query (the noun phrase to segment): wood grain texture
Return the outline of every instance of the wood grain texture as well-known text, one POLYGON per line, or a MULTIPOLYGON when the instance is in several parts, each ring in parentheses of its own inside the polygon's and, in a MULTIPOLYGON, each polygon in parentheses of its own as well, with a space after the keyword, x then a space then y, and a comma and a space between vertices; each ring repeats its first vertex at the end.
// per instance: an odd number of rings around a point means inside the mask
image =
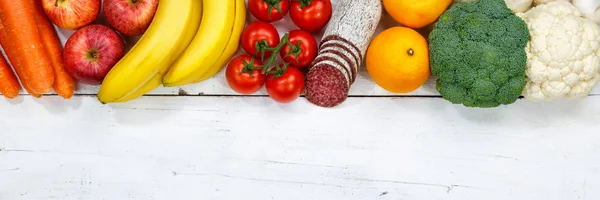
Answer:
POLYGON ((293 104, 280 105, 265 97, 144 97, 128 104, 101 105, 92 97, 77 97, 68 102, 56 97, 38 100, 22 95, 15 105, 0 101, 0 200, 52 199, 72 200, 131 199, 240 199, 333 200, 401 199, 414 200, 436 199, 455 200, 483 199, 490 200, 529 200, 600 199, 600 162, 600 136, 597 131, 600 127, 600 97, 592 97, 576 102, 537 103, 521 100, 513 105, 495 109, 469 109, 449 104, 440 98, 349 98, 345 104, 333 109, 318 108, 301 99, 293 104))

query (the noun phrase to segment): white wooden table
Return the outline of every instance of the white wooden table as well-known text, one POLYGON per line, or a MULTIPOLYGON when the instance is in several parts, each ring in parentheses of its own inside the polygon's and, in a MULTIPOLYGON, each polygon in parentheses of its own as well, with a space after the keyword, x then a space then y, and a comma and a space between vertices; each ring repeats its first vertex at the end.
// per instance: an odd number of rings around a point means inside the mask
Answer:
POLYGON ((493 109, 471 109, 451 104, 439 97, 432 80, 419 90, 407 95, 397 95, 385 92, 373 83, 363 68, 348 100, 339 107, 330 109, 313 106, 303 98, 286 105, 277 104, 265 95, 265 90, 254 96, 237 96, 227 85, 222 73, 205 82, 181 88, 159 88, 147 96, 128 103, 103 105, 94 98, 98 87, 80 86, 77 94, 70 102, 52 95, 37 100, 25 94, 10 102, 0 97, 0 200, 60 199, 65 200, 163 200, 193 199, 262 200, 365 200, 374 199, 397 200, 551 200, 600 199, 600 87, 585 100, 538 103, 522 100, 512 105, 493 109))

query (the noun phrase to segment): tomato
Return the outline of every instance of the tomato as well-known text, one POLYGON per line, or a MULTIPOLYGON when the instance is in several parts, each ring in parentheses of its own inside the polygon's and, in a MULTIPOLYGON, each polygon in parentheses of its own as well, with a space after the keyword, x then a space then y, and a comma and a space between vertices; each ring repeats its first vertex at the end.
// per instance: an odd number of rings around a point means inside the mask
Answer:
POLYGON ((280 103, 289 103, 295 100, 301 95, 304 90, 305 86, 305 81, 303 73, 294 67, 287 67, 287 69, 284 73, 279 76, 274 74, 268 74, 266 82, 266 88, 269 95, 272 99, 280 103))
POLYGON ((328 23, 332 16, 332 5, 330 0, 292 0, 290 11, 290 17, 295 25, 301 29, 311 32, 315 32, 321 29, 328 23))
MULTIPOLYGON (((267 47, 274 48, 278 46, 280 41, 279 33, 275 27, 269 23, 257 21, 248 25, 243 31, 241 36, 241 40, 240 42, 242 47, 246 53, 255 57, 256 58, 261 58, 261 50, 267 47)), ((265 58, 271 57, 272 51, 265 51, 265 58)))
POLYGON ((302 68, 307 67, 314 60, 317 55, 318 51, 318 44, 316 40, 312 34, 308 32, 299 29, 297 30, 293 30, 289 32, 289 36, 288 40, 294 47, 287 45, 283 46, 280 52, 281 58, 286 62, 295 67, 302 68), (299 46, 295 46, 299 43, 297 42, 301 42, 299 46))
POLYGON ((248 0, 248 5, 249 9, 253 16, 262 21, 267 22, 273 22, 278 21, 284 18, 284 16, 288 13, 290 6, 290 0, 248 0))
POLYGON ((241 55, 232 59, 227 66, 226 73, 226 78, 229 85, 233 90, 240 94, 249 95, 255 93, 260 90, 265 83, 266 76, 261 73, 262 69, 253 69, 251 74, 248 72, 244 72, 244 68, 250 64, 257 66, 263 65, 262 63, 256 59, 252 62, 252 57, 248 55, 241 55))

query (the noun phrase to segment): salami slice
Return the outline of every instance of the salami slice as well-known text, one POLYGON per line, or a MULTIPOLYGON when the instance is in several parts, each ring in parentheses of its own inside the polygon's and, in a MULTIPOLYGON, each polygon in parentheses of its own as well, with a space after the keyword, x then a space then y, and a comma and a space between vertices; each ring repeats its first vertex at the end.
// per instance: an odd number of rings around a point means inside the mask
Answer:
POLYGON ((357 50, 359 49, 356 49, 350 44, 337 40, 323 40, 319 48, 323 49, 330 48, 334 48, 342 50, 350 53, 357 64, 358 62, 359 66, 362 60, 360 56, 360 51, 357 50))
POLYGON ((338 51, 331 49, 325 49, 319 53, 323 57, 328 57, 334 60, 336 60, 342 62, 344 68, 346 68, 350 73, 350 84, 353 84, 356 76, 356 67, 355 69, 356 64, 348 57, 339 51, 338 51))
POLYGON ((356 45, 349 41, 336 35, 328 35, 330 36, 325 36, 322 40, 320 44, 320 48, 324 48, 326 44, 334 43, 342 45, 348 48, 347 52, 348 51, 355 53, 358 56, 356 57, 362 58, 361 51, 356 45))
POLYGON ((362 59, 360 56, 360 52, 352 45, 340 40, 328 40, 323 42, 320 48, 323 49, 328 49, 332 48, 336 51, 338 51, 343 54, 347 57, 349 58, 353 58, 355 63, 354 67, 352 71, 354 72, 354 78, 355 80, 359 69, 362 64, 362 59))
POLYGON ((336 58, 325 56, 321 56, 314 62, 314 66, 318 66, 322 64, 326 64, 340 70, 346 79, 349 87, 352 80, 352 76, 350 70, 344 66, 344 64, 339 60, 334 59, 336 58))
POLYGON ((348 95, 349 85, 340 70, 333 66, 325 64, 321 64, 313 67, 307 75, 306 89, 307 93, 304 95, 308 101, 312 103, 317 102, 316 105, 324 107, 334 107, 345 101, 348 95))
POLYGON ((349 92, 350 86, 354 81, 369 44, 374 34, 382 14, 382 6, 380 0, 346 0, 341 2, 335 7, 334 13, 326 29, 320 45, 322 49, 313 65, 310 69, 307 75, 306 90, 306 96, 308 101, 316 105, 324 107, 334 107, 344 102, 347 98, 349 92))

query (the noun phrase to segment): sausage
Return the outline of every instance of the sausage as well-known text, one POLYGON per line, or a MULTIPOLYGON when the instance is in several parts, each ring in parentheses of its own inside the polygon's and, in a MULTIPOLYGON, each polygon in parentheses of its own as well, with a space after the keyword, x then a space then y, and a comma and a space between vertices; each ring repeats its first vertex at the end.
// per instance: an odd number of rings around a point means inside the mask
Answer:
POLYGON ((354 82, 356 78, 357 72, 357 66, 358 64, 353 61, 353 60, 349 58, 347 52, 345 53, 332 49, 328 49, 326 48, 321 50, 319 54, 325 57, 331 58, 342 62, 344 67, 348 70, 350 77, 350 83, 348 84, 352 85, 354 82))
POLYGON ((331 48, 330 50, 334 51, 341 56, 344 55, 348 58, 351 57, 355 57, 356 65, 351 66, 352 76, 353 78, 350 84, 351 85, 353 84, 356 77, 357 72, 360 65, 359 56, 360 58, 360 50, 353 44, 349 41, 336 35, 328 35, 330 36, 325 36, 322 40, 319 48, 322 50, 327 50, 325 49, 331 48), (328 47, 333 46, 335 47, 328 47))
POLYGON ((315 60, 313 66, 317 66, 321 64, 326 64, 329 66, 334 67, 339 70, 341 71, 344 76, 346 83, 349 86, 352 79, 351 71, 347 68, 344 65, 341 61, 336 59, 332 57, 326 56, 320 56, 319 58, 315 60))
POLYGON ((322 49, 326 49, 334 47, 334 48, 339 49, 340 49, 340 51, 345 53, 350 52, 351 57, 356 61, 354 62, 359 64, 357 66, 361 64, 362 59, 360 56, 360 52, 352 47, 351 44, 345 43, 338 40, 329 40, 325 41, 325 39, 321 44, 319 48, 322 49))
MULTIPOLYGON (((360 53, 356 47, 343 41, 339 40, 334 40, 328 39, 330 40, 324 40, 320 47, 322 52, 326 51, 324 50, 331 51, 335 51, 336 54, 340 54, 345 57, 348 58, 353 58, 354 60, 354 65, 352 69, 353 73, 353 79, 354 81, 355 80, 358 72, 359 66, 360 66, 362 62, 362 58, 360 58, 360 53)), ((352 82, 351 84, 355 82, 353 81, 352 82)))
POLYGON ((380 0, 344 0, 339 3, 334 10, 334 13, 325 32, 320 44, 321 50, 309 70, 306 82, 306 99, 311 103, 323 107, 334 107, 344 102, 347 98, 351 86, 356 78, 357 73, 367 49, 382 15, 382 6, 380 0))
MULTIPOLYGON (((314 66, 307 75, 306 84, 307 91, 310 91, 310 95, 314 97, 318 97, 319 104, 318 105, 324 107, 332 107, 336 105, 336 102, 343 102, 347 98, 349 90, 349 86, 341 71, 335 67, 327 64, 320 64, 314 66)), ((309 98, 307 92, 305 95, 308 100, 309 98)))
POLYGON ((356 79, 356 76, 358 72, 358 67, 360 64, 354 60, 349 57, 353 57, 348 53, 349 52, 336 50, 332 48, 324 48, 318 53, 326 55, 331 54, 332 54, 336 56, 329 56, 332 57, 336 58, 341 59, 347 63, 350 68, 350 75, 352 78, 350 85, 352 85, 356 79))
POLYGON ((362 57, 360 54, 360 49, 355 45, 351 42, 343 38, 336 35, 328 35, 330 36, 325 36, 322 40, 319 47, 322 48, 326 47, 327 44, 334 43, 344 46, 349 49, 347 51, 351 52, 354 54, 355 54, 362 59, 362 57))

